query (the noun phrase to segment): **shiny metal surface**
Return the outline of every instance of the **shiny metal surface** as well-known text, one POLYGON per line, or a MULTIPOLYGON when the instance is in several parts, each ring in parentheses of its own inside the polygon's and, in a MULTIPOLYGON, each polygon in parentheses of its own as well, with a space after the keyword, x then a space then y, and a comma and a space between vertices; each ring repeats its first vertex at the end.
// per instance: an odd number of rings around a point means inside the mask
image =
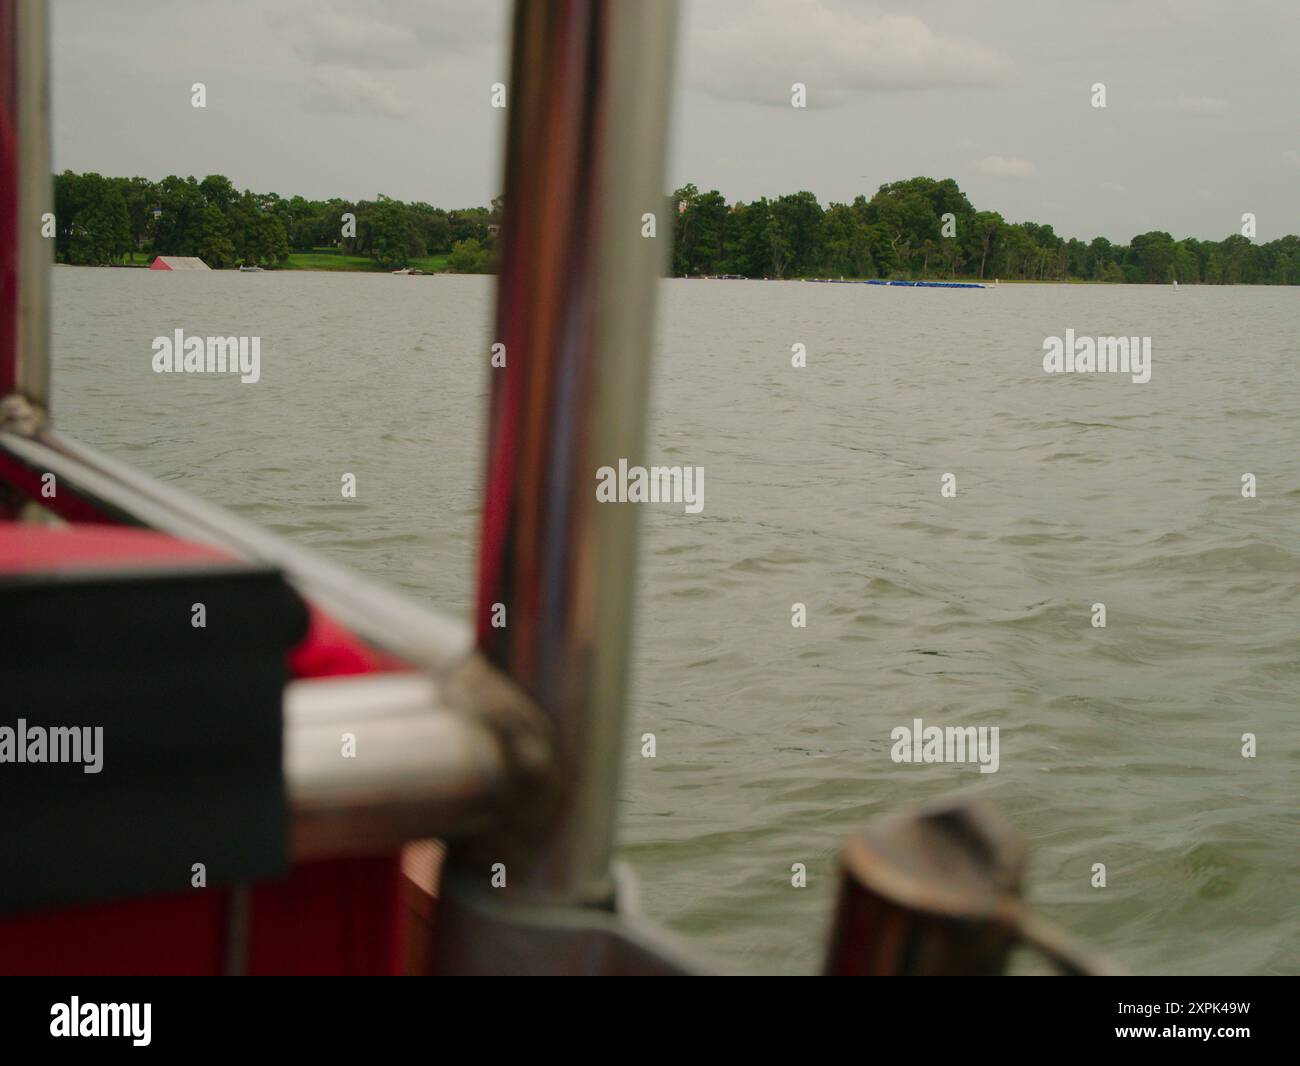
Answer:
POLYGON ((601 904, 613 895, 610 869, 623 732, 637 532, 635 507, 595 501, 596 472, 600 466, 642 462, 649 346, 656 287, 671 242, 672 220, 664 209, 663 177, 676 5, 622 0, 552 3, 523 0, 516 5, 496 334, 491 340, 505 345, 506 365, 492 370, 489 452, 480 560, 477 641, 490 660, 518 682, 551 718, 557 730, 562 796, 543 854, 520 878, 529 893, 553 901, 601 904), (492 625, 497 604, 504 605, 507 625, 492 625))

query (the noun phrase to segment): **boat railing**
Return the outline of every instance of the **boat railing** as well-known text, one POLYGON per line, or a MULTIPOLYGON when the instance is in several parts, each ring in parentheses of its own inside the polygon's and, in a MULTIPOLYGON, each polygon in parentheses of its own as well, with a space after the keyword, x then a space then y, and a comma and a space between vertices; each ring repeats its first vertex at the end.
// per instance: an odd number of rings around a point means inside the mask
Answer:
POLYGON ((53 514, 151 529, 218 549, 243 560, 274 564, 305 598, 369 644, 408 664, 411 672, 305 680, 289 683, 285 701, 285 773, 291 812, 292 851, 297 857, 392 849, 409 840, 484 832, 519 785, 509 774, 527 773, 518 760, 546 761, 544 721, 521 695, 498 697, 493 719, 475 714, 469 685, 487 686, 489 671, 474 650, 469 628, 165 483, 148 477, 77 442, 47 430, 30 435, 0 428, 0 480, 22 489, 53 514), (339 759, 339 722, 346 724, 366 753, 365 759, 339 759), (52 473, 58 490, 53 499, 42 499, 38 486, 52 473))

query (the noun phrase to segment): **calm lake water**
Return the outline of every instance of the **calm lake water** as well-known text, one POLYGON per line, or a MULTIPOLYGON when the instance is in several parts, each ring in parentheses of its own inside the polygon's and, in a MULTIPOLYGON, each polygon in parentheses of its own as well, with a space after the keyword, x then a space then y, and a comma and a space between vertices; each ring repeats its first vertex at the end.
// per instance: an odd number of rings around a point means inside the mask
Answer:
MULTIPOLYGON (((805 973, 819 966, 841 840, 871 818, 958 790, 990 799, 1030 843, 1029 895, 1046 914, 1143 974, 1271 974, 1300 972, 1297 805, 1300 749, 1300 289, 1025 286, 945 291, 792 283, 663 281, 651 424, 652 460, 706 468, 706 508, 697 516, 669 506, 645 507, 632 732, 657 734, 658 758, 642 760, 630 738, 623 785, 622 852, 640 874, 644 910, 731 969, 805 973), (1075 334, 1151 336, 1154 374, 1144 386, 1117 375, 1046 376, 1041 368, 1044 337, 1075 334), (1000 769, 892 763, 890 730, 912 723, 1000 727, 1000 769), (807 864, 808 888, 790 887, 794 862, 807 864), (790 367, 792 344, 807 345, 807 368, 790 367), (1241 735, 1256 734, 1258 757, 1243 759, 1241 735), (794 602, 808 607, 807 628, 791 627, 794 602), (942 474, 956 475, 957 497, 940 497, 942 474), (1241 476, 1255 474, 1258 498, 1242 498, 1241 476), (1090 625, 1094 602, 1106 604, 1107 628, 1090 625), (1093 864, 1106 864, 1107 887, 1091 887, 1093 864)), ((55 415, 64 432, 463 618, 471 611, 493 280, 295 273, 185 273, 62 268, 55 270, 55 415), (152 338, 185 332, 261 336, 262 380, 257 385, 151 372, 152 338), (357 474, 358 500, 340 500, 342 473, 357 474)))

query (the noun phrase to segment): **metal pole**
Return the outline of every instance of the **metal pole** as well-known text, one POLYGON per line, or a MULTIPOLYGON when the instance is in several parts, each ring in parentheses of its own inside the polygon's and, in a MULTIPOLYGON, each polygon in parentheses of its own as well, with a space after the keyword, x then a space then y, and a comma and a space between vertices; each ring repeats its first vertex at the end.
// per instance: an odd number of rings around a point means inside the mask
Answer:
POLYGON ((663 186, 676 0, 519 0, 515 12, 501 259, 495 341, 505 345, 506 365, 492 372, 490 436, 480 563, 477 634, 480 648, 545 710, 554 724, 562 785, 552 830, 521 880, 524 893, 551 904, 608 904, 613 897, 611 866, 618 773, 624 752, 624 713, 637 529, 634 505, 596 502, 597 469, 642 463, 649 345, 657 283, 667 260, 672 231, 663 186))
MULTIPOLYGON (((0 240, 10 242, 0 253, 0 301, 6 321, 0 324, 0 399, 16 392, 40 413, 48 410, 50 398, 50 372, 48 334, 49 273, 53 239, 42 236, 46 213, 51 211, 47 41, 48 12, 44 0, 0 0, 0 117, 0 186, 0 213, 5 231, 0 240)), ((17 417, 7 410, 0 418, 17 417)))

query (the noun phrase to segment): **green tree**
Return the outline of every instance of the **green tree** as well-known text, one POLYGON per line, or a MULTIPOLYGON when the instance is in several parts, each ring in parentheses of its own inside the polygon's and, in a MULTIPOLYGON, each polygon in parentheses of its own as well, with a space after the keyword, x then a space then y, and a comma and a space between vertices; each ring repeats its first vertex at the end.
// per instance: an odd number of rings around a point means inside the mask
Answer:
POLYGON ((1254 247, 1247 238, 1240 234, 1232 234, 1219 244, 1219 259, 1221 264, 1220 281, 1225 284, 1235 284, 1252 281, 1254 247))
POLYGON ((158 205, 160 212, 154 223, 154 250, 156 254, 186 256, 194 255, 199 231, 199 220, 206 205, 197 182, 192 176, 184 179, 171 174, 158 183, 158 205))
POLYGON ((229 236, 226 217, 216 204, 210 203, 204 207, 197 224, 197 232, 195 240, 195 252, 210 268, 219 269, 230 267, 235 262, 235 247, 229 236))
POLYGON ((1107 279, 1103 276, 1107 271, 1108 267, 1115 265, 1116 261, 1115 251, 1110 241, 1103 237, 1097 237, 1090 242, 1085 263, 1086 277, 1094 279, 1107 280, 1119 280, 1123 274, 1116 268, 1111 279, 1107 279))
POLYGON ((468 238, 454 244, 449 260, 449 268, 456 273, 492 273, 496 269, 491 252, 483 248, 475 238, 468 238))
MULTIPOLYGON (((823 212, 814 195, 806 190, 780 197, 771 204, 771 213, 784 262, 783 276, 807 276, 814 273, 820 257, 817 245, 823 212)), ((722 212, 723 200, 717 193, 718 211, 722 212)))
POLYGON ((406 266, 412 251, 412 244, 418 237, 404 204, 381 195, 367 216, 370 233, 370 244, 369 253, 381 268, 388 269, 406 266))
POLYGON ((675 191, 673 199, 677 206, 674 222, 673 271, 680 276, 721 273, 726 271, 721 268, 725 255, 727 222, 730 212, 721 193, 716 190, 701 194, 693 184, 675 191))
POLYGON ((822 214, 820 243, 822 251, 818 272, 831 276, 842 276, 858 278, 870 278, 876 275, 877 269, 872 253, 872 231, 853 205, 834 203, 822 214))
POLYGON ((1150 283, 1167 284, 1174 279, 1175 245, 1171 235, 1161 231, 1153 231, 1135 236, 1130 243, 1128 263, 1139 267, 1141 280, 1150 283))
POLYGON ((978 277, 983 278, 990 255, 995 253, 998 238, 1005 223, 1001 215, 997 212, 983 211, 974 214, 966 229, 970 237, 970 256, 972 261, 978 256, 978 277))
POLYGON ((158 201, 158 190, 154 183, 144 177, 110 179, 122 195, 127 208, 131 236, 132 250, 139 250, 152 239, 153 227, 153 210, 158 201))
POLYGON ((75 264, 104 265, 118 260, 133 247, 130 219, 125 200, 117 184, 96 173, 76 174, 65 172, 55 180, 56 252, 67 262, 75 264))
POLYGON ((215 206, 223 215, 229 212, 231 208, 239 198, 239 194, 229 179, 222 175, 209 175, 198 183, 199 192, 203 199, 205 204, 215 206))

